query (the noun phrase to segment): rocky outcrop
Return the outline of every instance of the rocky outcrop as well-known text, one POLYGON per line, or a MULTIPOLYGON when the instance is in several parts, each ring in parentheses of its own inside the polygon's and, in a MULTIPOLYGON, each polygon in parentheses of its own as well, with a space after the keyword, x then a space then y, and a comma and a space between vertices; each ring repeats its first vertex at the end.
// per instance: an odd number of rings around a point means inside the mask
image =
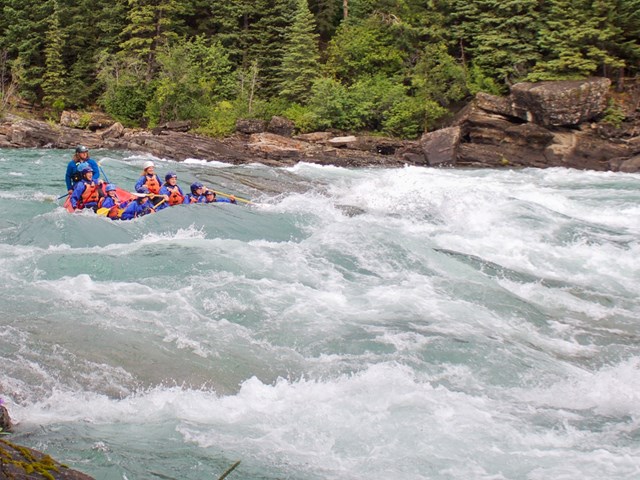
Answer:
POLYGON ((640 171, 640 165, 636 158, 640 151, 640 139, 638 135, 637 105, 628 112, 629 122, 628 128, 603 128, 603 123, 598 123, 608 103, 607 91, 610 84, 609 79, 589 79, 584 81, 548 82, 514 85, 508 97, 498 97, 482 93, 455 119, 454 126, 425 134, 420 142, 429 165, 448 165, 458 167, 555 167, 632 172, 640 171))

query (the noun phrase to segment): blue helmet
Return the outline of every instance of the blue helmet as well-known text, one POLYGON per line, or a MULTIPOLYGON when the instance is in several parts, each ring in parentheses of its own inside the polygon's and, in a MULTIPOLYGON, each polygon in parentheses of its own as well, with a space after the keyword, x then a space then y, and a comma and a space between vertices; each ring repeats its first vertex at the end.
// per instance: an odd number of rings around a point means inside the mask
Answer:
POLYGON ((105 191, 107 192, 114 191, 116 190, 116 186, 113 184, 109 184, 105 187, 105 191))
POLYGON ((78 145, 75 150, 76 153, 85 153, 89 151, 87 147, 83 145, 78 145))
POLYGON ((170 178, 177 178, 177 174, 174 172, 169 171, 165 176, 165 181, 168 182, 170 178))
POLYGON ((90 165, 86 162, 80 162, 77 167, 77 171, 84 175, 85 173, 89 171, 93 173, 93 170, 90 165))
POLYGON ((190 190, 191 188, 191 193, 195 195, 197 189, 204 188, 203 184, 199 182, 195 182, 191 185, 190 190))

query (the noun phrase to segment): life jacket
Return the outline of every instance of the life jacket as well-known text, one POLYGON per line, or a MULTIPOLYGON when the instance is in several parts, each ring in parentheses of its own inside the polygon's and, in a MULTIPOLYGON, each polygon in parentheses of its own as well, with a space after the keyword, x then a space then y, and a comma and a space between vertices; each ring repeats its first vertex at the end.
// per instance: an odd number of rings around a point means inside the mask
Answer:
POLYGON ((77 170, 78 165, 83 162, 76 162, 75 167, 76 167, 76 171, 71 176, 72 184, 75 184, 82 180, 82 174, 79 172, 77 170))
POLYGON ((145 181, 144 185, 148 189, 149 193, 158 194, 160 190, 161 186, 156 175, 155 174, 151 176, 145 175, 145 181))
POLYGON ((124 209, 118 207, 117 203, 116 205, 112 206, 107 214, 108 218, 115 219, 120 218, 124 209))
POLYGON ((177 185, 175 186, 166 185, 167 190, 171 191, 170 192, 168 202, 170 206, 178 205, 183 203, 185 197, 181 194, 179 189, 177 185))
POLYGON ((82 196, 78 204, 78 208, 84 208, 85 205, 92 202, 97 204, 99 200, 98 188, 96 184, 92 182, 91 184, 85 183, 85 189, 82 194, 82 196))

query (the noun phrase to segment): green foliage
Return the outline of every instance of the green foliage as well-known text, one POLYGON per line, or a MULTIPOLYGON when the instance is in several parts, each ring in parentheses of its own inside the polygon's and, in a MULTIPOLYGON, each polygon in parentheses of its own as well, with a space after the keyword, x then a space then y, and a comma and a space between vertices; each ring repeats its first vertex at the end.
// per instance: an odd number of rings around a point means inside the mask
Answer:
POLYGON ((446 106, 453 102, 459 101, 466 97, 469 93, 466 83, 466 76, 464 67, 449 54, 445 43, 427 45, 422 53, 411 74, 412 86, 417 96, 434 101, 442 106, 446 106))
POLYGON ((285 46, 285 34, 292 23, 297 10, 297 0, 257 0, 254 6, 256 13, 256 19, 251 37, 252 41, 247 45, 245 66, 250 62, 256 62, 261 75, 258 92, 263 97, 272 97, 278 95, 280 72, 285 46))
POLYGON ((373 131, 412 137, 437 125, 451 106, 480 91, 496 94, 506 93, 510 85, 521 80, 572 79, 598 74, 614 79, 640 74, 640 0, 440 0, 253 0, 0 0, 0 52, 4 52, 0 107, 18 98, 45 107, 54 116, 63 108, 90 109, 96 102, 127 126, 177 119, 196 119, 216 132, 228 132, 238 115, 265 118, 275 113, 294 118, 301 132, 316 128, 373 131))
POLYGON ((296 130, 301 133, 306 133, 314 131, 317 127, 318 123, 318 117, 310 107, 294 103, 282 111, 282 115, 292 121, 295 125, 296 130))
POLYGON ((159 50, 178 38, 181 31, 182 22, 181 17, 188 9, 188 3, 172 0, 127 0, 129 8, 128 13, 128 21, 123 32, 124 40, 120 45, 120 49, 125 55, 145 62, 147 66, 147 79, 149 80, 156 70, 157 66, 157 54, 159 50))
POLYGON ((538 32, 540 28, 540 2, 536 0, 473 0, 469 1, 455 0, 456 12, 455 34, 466 47, 465 53, 473 57, 473 62, 491 77, 505 84, 510 84, 522 79, 540 57, 537 45, 538 32))
POLYGON ((312 15, 308 7, 307 0, 298 0, 297 9, 292 25, 288 28, 285 37, 285 44, 282 61, 279 70, 280 79, 278 83, 280 96, 292 102, 304 102, 309 98, 311 86, 320 73, 318 42, 318 35, 314 33, 315 23, 312 15))
MULTIPOLYGON (((359 81, 350 86, 346 86, 331 78, 323 78, 316 81, 312 89, 312 96, 308 104, 309 112, 307 116, 309 122, 315 122, 315 127, 319 129, 327 129, 331 128, 350 131, 367 130, 374 131, 382 129, 388 118, 399 105, 404 103, 406 99, 406 87, 383 76, 377 76, 359 81)), ((393 114, 398 118, 398 113, 393 114)))
POLYGON ((407 97, 404 100, 393 105, 383 123, 383 132, 388 135, 407 138, 417 138, 425 129, 425 103, 419 99, 412 97, 407 97))
POLYGON ((505 93, 506 88, 504 85, 500 85, 492 78, 484 73, 480 67, 474 64, 467 72, 467 87, 470 93, 474 95, 480 92, 488 93, 494 95, 500 95, 505 93))
POLYGON ((228 97, 232 89, 230 73, 231 67, 226 53, 219 42, 208 46, 205 37, 198 37, 189 42, 181 42, 166 48, 158 55, 159 73, 154 83, 154 92, 147 106, 146 112, 151 126, 166 121, 193 119, 201 120, 207 117, 210 108, 218 100, 228 97))
POLYGON ((610 21, 610 9, 614 6, 605 2, 594 2, 593 6, 588 1, 551 0, 549 13, 542 24, 540 32, 540 46, 545 55, 543 61, 537 63, 527 78, 531 81, 565 79, 580 79, 592 75, 601 67, 606 66, 617 68, 624 66, 624 62, 613 54, 609 44, 618 36, 618 28, 610 21))
POLYGON ((610 99, 607 107, 604 112, 604 115, 602 121, 616 128, 620 128, 622 124, 626 117, 624 110, 620 104, 613 99, 610 99))
POLYGON ((97 78, 105 85, 105 90, 98 102, 105 110, 109 114, 126 126, 132 126, 139 125, 143 121, 146 105, 152 93, 151 87, 145 80, 146 66, 137 59, 125 57, 121 55, 112 57, 105 53, 101 57, 98 64, 100 68, 97 78))
POLYGON ((342 23, 327 50, 327 60, 326 67, 329 73, 345 83, 351 83, 362 77, 370 77, 381 74, 387 76, 394 76, 402 71, 407 54, 397 48, 388 26, 378 18, 372 17, 362 23, 342 23))
POLYGON ((223 137, 234 133, 237 120, 245 115, 247 111, 246 103, 240 102, 233 102, 224 100, 215 105, 208 118, 196 131, 202 134, 214 137, 223 137))
POLYGON ((43 102, 46 106, 53 108, 55 116, 59 116, 65 107, 65 69, 63 63, 62 55, 64 40, 60 27, 59 16, 59 12, 56 1, 54 1, 54 11, 50 18, 46 45, 44 50, 45 54, 45 69, 43 77, 42 87, 44 95, 43 102))

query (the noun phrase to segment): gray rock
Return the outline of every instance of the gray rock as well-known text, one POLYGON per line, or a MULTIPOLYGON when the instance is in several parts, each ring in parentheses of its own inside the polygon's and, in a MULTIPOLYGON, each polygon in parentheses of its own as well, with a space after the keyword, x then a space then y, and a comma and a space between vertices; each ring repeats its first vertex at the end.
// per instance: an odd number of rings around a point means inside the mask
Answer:
POLYGON ((592 78, 581 81, 549 81, 536 83, 522 82, 511 87, 512 110, 514 115, 524 120, 544 126, 563 126, 576 125, 593 119, 602 113, 607 106, 608 92, 611 82, 606 78, 592 78))
POLYGON ((236 122, 236 131, 240 133, 248 134, 261 133, 265 131, 265 123, 263 120, 255 119, 238 119, 236 122))
POLYGON ((423 135, 420 141, 428 165, 433 166, 452 166, 456 164, 458 149, 462 135, 462 131, 461 127, 456 126, 442 129, 427 133, 423 135))
POLYGON ((610 161, 611 169, 615 171, 630 173, 640 172, 640 154, 635 156, 627 159, 623 158, 618 159, 614 159, 610 161))
POLYGON ((273 116, 270 121, 267 127, 267 132, 279 135, 286 137, 292 137, 295 127, 294 123, 290 120, 284 117, 278 116, 273 116))

